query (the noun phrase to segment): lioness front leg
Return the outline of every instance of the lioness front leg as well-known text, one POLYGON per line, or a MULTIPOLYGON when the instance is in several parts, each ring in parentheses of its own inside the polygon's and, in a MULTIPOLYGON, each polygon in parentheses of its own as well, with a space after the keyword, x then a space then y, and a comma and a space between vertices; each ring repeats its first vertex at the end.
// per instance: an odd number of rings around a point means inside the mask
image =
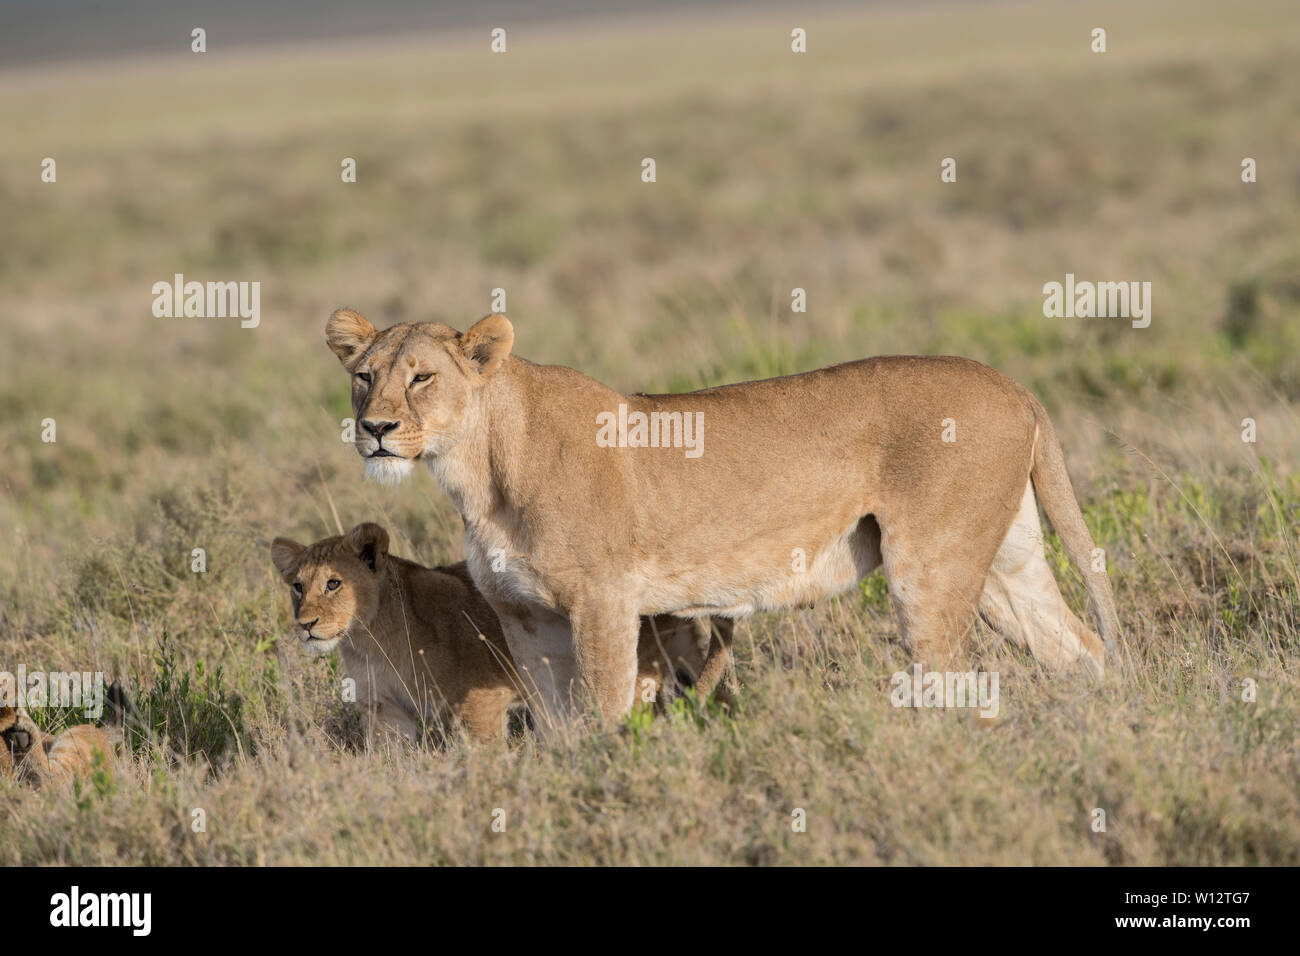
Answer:
POLYGON ((630 603, 588 600, 572 609, 573 642, 579 679, 594 701, 597 714, 607 724, 621 719, 634 704, 638 666, 637 646, 640 629, 640 617, 630 603))

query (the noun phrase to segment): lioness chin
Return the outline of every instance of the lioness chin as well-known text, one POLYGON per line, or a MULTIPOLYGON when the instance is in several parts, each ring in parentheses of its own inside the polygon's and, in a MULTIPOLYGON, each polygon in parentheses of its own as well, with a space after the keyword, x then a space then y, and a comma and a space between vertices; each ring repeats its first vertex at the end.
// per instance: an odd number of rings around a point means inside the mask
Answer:
MULTIPOLYGON (((446 723, 448 717, 459 718, 472 738, 486 741, 504 736, 509 708, 524 701, 520 678, 494 612, 477 590, 464 563, 432 569, 388 553, 388 533, 376 523, 362 523, 341 536, 327 537, 307 547, 284 537, 271 542, 271 559, 291 592, 295 634, 304 652, 317 657, 339 647, 346 675, 354 679, 368 744, 387 734, 416 740, 422 722, 446 723)), ((731 621, 719 620, 713 632, 707 619, 688 620, 663 616, 645 620, 641 628, 637 696, 648 703, 673 692, 683 679, 705 694, 712 690, 725 665, 732 637, 731 621)))
POLYGON ((615 719, 633 704, 639 614, 740 615, 804 605, 849 588, 882 564, 903 639, 921 664, 940 670, 962 661, 975 615, 1055 669, 1081 661, 1102 672, 1104 645, 1065 605, 1045 559, 1036 504, 1041 503, 1084 582, 1106 644, 1113 646, 1119 630, 1109 583, 1075 499, 1052 424, 1039 402, 1018 384, 986 366, 962 358, 897 356, 867 359, 796 375, 675 395, 622 395, 569 368, 536 365, 512 355, 513 328, 504 315, 489 315, 464 333, 435 323, 403 323, 380 332, 353 310, 340 309, 327 322, 327 342, 351 376, 357 450, 375 477, 401 478, 418 459, 427 463, 464 518, 469 572, 499 616, 509 649, 547 707, 566 715, 576 682, 592 694, 601 716, 615 719), (597 441, 613 415, 630 422, 634 415, 698 422, 698 455, 686 455, 671 432, 658 440, 597 441))

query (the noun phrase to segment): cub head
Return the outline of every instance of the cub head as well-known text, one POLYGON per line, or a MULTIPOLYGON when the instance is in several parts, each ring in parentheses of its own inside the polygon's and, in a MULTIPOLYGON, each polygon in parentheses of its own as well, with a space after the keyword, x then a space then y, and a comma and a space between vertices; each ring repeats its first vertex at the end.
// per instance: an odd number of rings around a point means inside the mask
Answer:
POLYGON ((341 308, 330 317, 325 331, 328 344, 351 375, 356 450, 366 462, 367 476, 385 483, 396 483, 408 474, 416 460, 435 458, 461 441, 477 424, 476 392, 497 372, 513 345, 513 328, 504 314, 485 317, 464 334, 438 323, 403 323, 379 332, 356 311, 341 308))
POLYGON ((270 546, 273 563, 290 590, 294 619, 294 633, 305 651, 313 655, 325 655, 352 632, 369 627, 377 613, 388 577, 388 534, 381 526, 363 522, 344 535, 326 538, 306 547, 286 538, 276 538, 270 546))

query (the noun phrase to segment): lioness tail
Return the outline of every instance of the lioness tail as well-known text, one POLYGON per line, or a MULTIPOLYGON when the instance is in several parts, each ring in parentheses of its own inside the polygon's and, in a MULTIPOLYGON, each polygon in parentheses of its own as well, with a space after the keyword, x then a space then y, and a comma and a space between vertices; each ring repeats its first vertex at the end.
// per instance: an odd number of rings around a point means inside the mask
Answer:
POLYGON ((1068 476, 1061 447, 1053 426, 1041 404, 1030 396, 1038 431, 1031 472, 1031 478, 1036 494, 1052 526, 1060 538, 1067 555, 1084 579, 1089 598, 1090 611, 1097 622, 1108 657, 1116 661, 1120 631, 1112 590, 1103 559, 1100 571, 1094 570, 1093 554, 1096 546, 1080 510, 1068 476))

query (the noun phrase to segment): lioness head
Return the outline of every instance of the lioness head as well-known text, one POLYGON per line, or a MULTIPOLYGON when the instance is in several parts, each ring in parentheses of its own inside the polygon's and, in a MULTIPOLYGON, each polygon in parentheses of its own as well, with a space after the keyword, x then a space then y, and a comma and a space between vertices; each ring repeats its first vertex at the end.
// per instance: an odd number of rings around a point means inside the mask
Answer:
POLYGON ((407 475, 416 459, 437 457, 462 440, 473 428, 478 418, 475 394, 507 358, 513 343, 513 329, 505 315, 493 314, 479 321, 465 334, 438 323, 404 323, 379 332, 363 317, 351 309, 340 309, 330 317, 325 331, 328 344, 351 375, 356 450, 365 460, 368 477, 394 484, 407 475))
POLYGON ((326 538, 306 547, 286 538, 276 538, 270 546, 273 563, 290 589, 294 616, 294 631, 304 650, 313 655, 325 655, 354 629, 368 627, 375 618, 387 576, 388 534, 381 526, 363 522, 344 535, 326 538))

